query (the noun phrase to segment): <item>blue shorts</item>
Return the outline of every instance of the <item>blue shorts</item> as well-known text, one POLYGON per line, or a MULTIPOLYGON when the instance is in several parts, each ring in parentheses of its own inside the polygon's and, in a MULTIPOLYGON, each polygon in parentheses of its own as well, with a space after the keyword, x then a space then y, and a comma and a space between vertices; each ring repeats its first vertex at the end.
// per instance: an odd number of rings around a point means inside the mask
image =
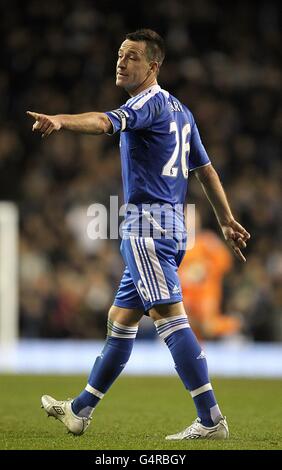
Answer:
POLYGON ((126 267, 114 301, 115 306, 126 308, 137 308, 147 311, 157 304, 165 304, 174 303, 182 301, 182 294, 181 287, 177 271, 185 253, 186 241, 186 235, 184 241, 180 245, 175 238, 168 238, 155 239, 148 237, 129 236, 123 239, 121 245, 121 251, 126 267))

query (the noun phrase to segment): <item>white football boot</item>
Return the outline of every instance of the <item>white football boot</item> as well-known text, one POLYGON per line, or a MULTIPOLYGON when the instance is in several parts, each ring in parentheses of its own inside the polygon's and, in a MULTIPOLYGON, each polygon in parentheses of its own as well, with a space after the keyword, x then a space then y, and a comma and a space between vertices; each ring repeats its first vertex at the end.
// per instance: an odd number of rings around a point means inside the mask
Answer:
POLYGON ((171 435, 166 436, 165 440, 175 440, 198 439, 228 439, 229 435, 229 431, 226 419, 222 417, 216 425, 212 427, 207 427, 201 424, 200 418, 198 418, 188 427, 181 432, 171 435))
POLYGON ((71 407, 72 399, 70 399, 63 401, 56 401, 53 397, 46 395, 41 397, 42 408, 47 412, 48 417, 51 416, 60 421, 65 425, 69 432, 75 435, 80 435, 84 433, 89 425, 92 417, 87 418, 85 417, 80 417, 74 414, 71 407))

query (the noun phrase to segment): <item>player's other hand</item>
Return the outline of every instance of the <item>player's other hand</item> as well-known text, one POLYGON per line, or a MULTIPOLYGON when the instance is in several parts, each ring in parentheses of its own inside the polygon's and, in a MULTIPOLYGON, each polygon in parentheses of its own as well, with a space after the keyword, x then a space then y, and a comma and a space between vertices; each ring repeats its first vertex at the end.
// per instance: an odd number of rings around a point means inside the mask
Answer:
POLYGON ((27 114, 32 117, 35 121, 32 127, 32 131, 37 131, 41 132, 42 136, 42 138, 49 136, 53 131, 58 131, 61 129, 62 125, 60 121, 60 116, 56 115, 47 115, 34 112, 30 111, 27 111, 27 114))
POLYGON ((222 231, 225 239, 228 244, 232 249, 237 258, 242 261, 246 263, 246 259, 240 250, 246 248, 246 243, 250 238, 250 234, 246 231, 244 227, 240 225, 237 221, 233 219, 228 223, 221 225, 222 231))

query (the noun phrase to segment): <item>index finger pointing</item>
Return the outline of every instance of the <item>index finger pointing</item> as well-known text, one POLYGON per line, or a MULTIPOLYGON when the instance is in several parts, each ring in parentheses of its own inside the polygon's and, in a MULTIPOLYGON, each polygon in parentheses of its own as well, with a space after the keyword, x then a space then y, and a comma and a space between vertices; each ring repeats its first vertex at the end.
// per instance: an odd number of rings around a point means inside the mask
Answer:
POLYGON ((32 117, 36 120, 38 120, 40 116, 41 115, 35 112, 27 111, 26 114, 30 115, 32 117))

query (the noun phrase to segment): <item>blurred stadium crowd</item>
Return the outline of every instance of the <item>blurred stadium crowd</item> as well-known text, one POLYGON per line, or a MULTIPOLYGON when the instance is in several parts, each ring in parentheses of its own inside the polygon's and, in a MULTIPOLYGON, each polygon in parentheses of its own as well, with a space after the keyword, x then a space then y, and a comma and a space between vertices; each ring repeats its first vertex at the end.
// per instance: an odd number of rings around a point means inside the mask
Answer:
MULTIPOLYGON (((31 133, 31 122, 24 112, 29 109, 50 114, 113 110, 128 99, 125 93, 114 86, 116 51, 126 32, 145 26, 157 30, 166 40, 167 56, 159 78, 160 84, 190 107, 197 121, 203 141, 215 167, 219 172, 236 217, 253 234, 247 252, 247 264, 236 263, 225 278, 223 308, 226 313, 239 314, 243 320, 242 335, 255 340, 282 340, 282 294, 281 209, 281 173, 279 149, 282 125, 282 110, 280 98, 281 74, 281 39, 279 19, 279 3, 272 0, 249 2, 242 0, 234 2, 199 0, 168 0, 157 2, 153 9, 147 0, 131 5, 127 2, 62 0, 45 2, 1 0, 2 64, 0 74, 1 125, 0 132, 0 200, 12 200, 18 204, 20 212, 20 329, 22 337, 103 338, 105 334, 105 318, 123 269, 118 240, 90 240, 86 234, 88 206, 96 201, 109 206, 109 196, 118 194, 122 200, 118 137, 97 137, 60 133, 42 141, 39 136, 31 133)), ((204 225, 218 232, 215 219, 198 183, 191 175, 189 186, 189 203, 195 203, 201 212, 204 225)))

